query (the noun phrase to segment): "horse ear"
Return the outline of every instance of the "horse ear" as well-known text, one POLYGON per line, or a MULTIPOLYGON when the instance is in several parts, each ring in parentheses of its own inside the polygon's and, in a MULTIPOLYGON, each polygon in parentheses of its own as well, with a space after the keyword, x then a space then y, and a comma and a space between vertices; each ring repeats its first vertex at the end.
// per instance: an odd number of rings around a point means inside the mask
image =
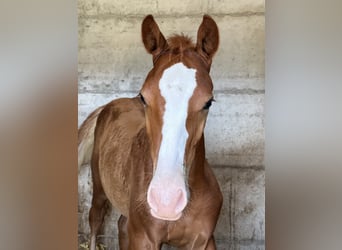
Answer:
POLYGON ((196 49, 199 54, 206 56, 204 57, 208 59, 209 64, 211 64, 211 61, 218 48, 219 42, 219 33, 217 25, 213 19, 208 15, 204 15, 203 20, 198 30, 197 37, 197 42, 196 49))
POLYGON ((160 31, 159 28, 152 15, 147 15, 144 19, 142 23, 142 39, 145 47, 148 53, 152 54, 154 57, 158 55, 163 49, 167 47, 167 42, 163 35, 160 31))

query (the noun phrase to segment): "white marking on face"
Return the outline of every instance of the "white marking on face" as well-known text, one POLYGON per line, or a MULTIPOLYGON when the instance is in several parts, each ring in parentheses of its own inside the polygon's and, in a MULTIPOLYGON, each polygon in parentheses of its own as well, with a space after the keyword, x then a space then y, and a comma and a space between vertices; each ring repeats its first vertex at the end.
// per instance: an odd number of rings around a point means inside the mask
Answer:
POLYGON ((187 68, 183 63, 177 63, 164 71, 159 83, 159 86, 161 94, 165 100, 165 108, 163 118, 162 135, 162 139, 159 152, 156 171, 155 175, 158 177, 178 174, 183 175, 184 168, 183 164, 186 142, 188 137, 188 133, 186 129, 186 122, 188 110, 188 104, 191 97, 197 84, 196 79, 196 69, 187 68))

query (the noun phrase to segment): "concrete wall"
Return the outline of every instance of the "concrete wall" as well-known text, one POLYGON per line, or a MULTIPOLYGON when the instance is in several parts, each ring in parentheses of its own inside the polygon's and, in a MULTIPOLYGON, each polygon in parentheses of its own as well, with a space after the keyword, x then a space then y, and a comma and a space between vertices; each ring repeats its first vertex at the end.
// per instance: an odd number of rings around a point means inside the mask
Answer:
MULTIPOLYGON (((265 184, 263 155, 264 149, 264 0, 231 0, 227 1, 217 0, 201 0, 197 1, 183 0, 166 1, 156 0, 135 1, 127 0, 79 0, 79 125, 94 108, 118 97, 129 97, 137 95, 147 73, 152 66, 151 56, 146 53, 141 41, 140 30, 143 17, 148 14, 153 14, 163 33, 166 37, 175 33, 182 32, 196 38, 196 33, 204 13, 210 14, 218 24, 220 32, 220 47, 213 63, 211 73, 214 84, 216 102, 211 107, 205 131, 206 135, 207 157, 213 167, 224 193, 224 204, 220 219, 215 233, 219 249, 264 249, 264 188, 265 184)), ((89 232, 88 217, 91 195, 91 184, 89 168, 84 167, 79 177, 79 243, 86 241, 89 232)), ((101 239, 109 249, 117 249, 116 226, 117 214, 113 211, 106 218, 106 224, 101 239)))

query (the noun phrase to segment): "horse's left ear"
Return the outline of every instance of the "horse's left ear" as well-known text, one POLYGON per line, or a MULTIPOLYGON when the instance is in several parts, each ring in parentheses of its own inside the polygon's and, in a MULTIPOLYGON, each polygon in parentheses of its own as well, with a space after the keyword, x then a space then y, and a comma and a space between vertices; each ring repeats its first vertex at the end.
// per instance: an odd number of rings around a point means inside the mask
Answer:
POLYGON ((197 52, 204 56, 208 61, 209 65, 211 64, 212 59, 218 48, 219 42, 219 33, 217 25, 215 21, 208 15, 204 15, 203 20, 198 30, 197 37, 197 43, 196 48, 197 52))
POLYGON ((160 30, 152 15, 147 15, 143 21, 142 26, 142 39, 145 47, 148 53, 152 54, 154 58, 155 57, 158 56, 161 51, 167 47, 167 42, 160 30))

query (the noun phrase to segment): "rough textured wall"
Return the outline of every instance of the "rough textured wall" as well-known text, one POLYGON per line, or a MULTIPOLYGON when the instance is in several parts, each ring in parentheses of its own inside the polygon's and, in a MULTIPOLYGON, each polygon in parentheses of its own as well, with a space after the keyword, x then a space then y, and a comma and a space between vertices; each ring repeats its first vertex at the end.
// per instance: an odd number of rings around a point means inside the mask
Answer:
MULTIPOLYGON (((201 22, 203 14, 210 14, 217 22, 220 32, 220 47, 213 61, 211 73, 214 84, 215 102, 210 110, 205 131, 206 135, 207 157, 212 165, 224 194, 224 204, 219 222, 215 233, 219 249, 264 249, 264 190, 265 182, 263 157, 264 149, 264 0, 231 0, 227 1, 217 0, 201 0, 197 1, 181 0, 168 1, 154 0, 137 1, 125 0, 79 0, 79 125, 94 108, 118 97, 131 97, 137 95, 147 73, 152 66, 151 56, 147 54, 141 41, 140 31, 142 19, 148 14, 153 14, 165 37, 181 32, 195 38, 198 27, 201 22)), ((83 167, 79 177, 79 242, 85 241, 89 232, 88 217, 91 195, 91 184, 89 168, 83 167)), ((118 215, 113 211, 106 218, 105 226, 101 238, 110 249, 116 249, 116 220, 118 215)))

